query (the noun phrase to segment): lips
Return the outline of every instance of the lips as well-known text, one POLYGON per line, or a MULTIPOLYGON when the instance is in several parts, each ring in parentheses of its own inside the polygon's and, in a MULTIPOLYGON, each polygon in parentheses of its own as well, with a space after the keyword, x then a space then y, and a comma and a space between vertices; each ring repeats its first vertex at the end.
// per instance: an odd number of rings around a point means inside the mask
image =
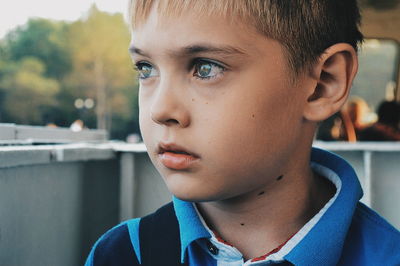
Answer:
POLYGON ((171 143, 165 144, 167 143, 160 143, 158 147, 158 155, 161 163, 166 167, 170 169, 177 170, 185 170, 191 168, 195 162, 199 160, 200 157, 194 153, 178 145, 171 143))

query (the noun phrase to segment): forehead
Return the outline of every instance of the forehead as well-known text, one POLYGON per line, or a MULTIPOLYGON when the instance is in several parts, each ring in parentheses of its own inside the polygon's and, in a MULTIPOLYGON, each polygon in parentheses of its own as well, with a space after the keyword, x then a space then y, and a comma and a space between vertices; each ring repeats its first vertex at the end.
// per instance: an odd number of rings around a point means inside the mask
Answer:
POLYGON ((167 16, 156 8, 152 8, 146 18, 133 29, 132 33, 131 52, 139 54, 148 51, 152 53, 167 53, 172 54, 179 49, 183 50, 182 54, 185 52, 196 52, 211 51, 215 53, 236 54, 242 54, 253 55, 251 54, 263 55, 263 50, 267 50, 271 45, 280 46, 276 41, 267 38, 250 25, 211 14, 205 13, 199 14, 192 10, 175 16, 167 16))
MULTIPOLYGON (((241 33, 243 31, 249 31, 249 37, 252 36, 252 32, 246 24, 237 22, 235 23, 220 16, 205 14, 199 14, 192 10, 185 13, 168 16, 164 13, 154 8, 153 8, 144 20, 136 25, 132 30, 133 36, 138 35, 142 38, 137 38, 136 41, 140 41, 140 39, 146 39, 146 37, 152 37, 153 33, 157 32, 157 36, 161 39, 168 39, 175 39, 179 38, 181 42, 182 39, 189 40, 203 40, 213 41, 222 32, 231 32, 234 28, 233 32, 241 33), (215 37, 211 39, 204 39, 207 37, 215 37)), ((238 38, 243 34, 231 34, 237 39, 245 39, 243 38, 238 38)), ((228 36, 220 36, 224 38, 228 36)))

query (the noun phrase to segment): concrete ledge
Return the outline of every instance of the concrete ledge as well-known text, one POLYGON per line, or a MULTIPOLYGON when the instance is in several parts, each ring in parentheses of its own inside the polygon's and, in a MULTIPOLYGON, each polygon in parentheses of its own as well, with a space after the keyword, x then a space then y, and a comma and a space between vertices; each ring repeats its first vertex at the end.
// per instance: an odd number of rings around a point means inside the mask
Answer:
POLYGON ((53 162, 71 162, 78 161, 101 160, 106 160, 115 158, 116 154, 110 144, 92 144, 83 143, 79 144, 47 145, 27 146, 10 146, 0 147, 0 168, 4 168, 40 164, 47 164, 53 162))
MULTIPOLYGON (((0 168, 13 167, 26 165, 43 164, 54 162, 71 162, 75 161, 106 160, 115 158, 117 153, 146 153, 146 148, 143 143, 133 144, 129 144, 121 142, 108 142, 95 144, 87 143, 64 144, 48 145, 30 145, 8 146, 0 146, 0 168)), ((332 151, 353 151, 390 152, 400 152, 400 142, 362 142, 358 143, 336 142, 314 142, 314 146, 332 151)))
POLYGON ((332 142, 314 141, 313 146, 316 147, 332 151, 360 151, 383 152, 400 152, 400 142, 357 142, 353 143, 345 142, 332 142))
POLYGON ((103 142, 107 141, 108 135, 105 130, 91 130, 87 129, 77 132, 72 131, 68 128, 53 128, 37 126, 27 126, 11 124, 0 124, 0 143, 7 144, 13 144, 21 142, 22 144, 31 143, 57 143, 86 142, 103 142))
POLYGON ((0 140, 10 140, 15 139, 16 132, 14 124, 0 124, 0 140))
POLYGON ((136 143, 132 144, 121 142, 114 142, 116 143, 111 143, 111 145, 114 151, 119 152, 125 152, 142 153, 147 152, 147 149, 144 143, 136 143))
MULTIPOLYGON (((358 142, 354 143, 344 142, 332 142, 314 141, 313 146, 324 149, 334 151, 360 151, 393 152, 400 151, 400 142, 358 142)), ((125 152, 142 153, 147 151, 146 147, 144 143, 130 144, 125 143, 121 142, 121 143, 116 142, 110 144, 114 150, 114 151, 119 152, 125 152)))

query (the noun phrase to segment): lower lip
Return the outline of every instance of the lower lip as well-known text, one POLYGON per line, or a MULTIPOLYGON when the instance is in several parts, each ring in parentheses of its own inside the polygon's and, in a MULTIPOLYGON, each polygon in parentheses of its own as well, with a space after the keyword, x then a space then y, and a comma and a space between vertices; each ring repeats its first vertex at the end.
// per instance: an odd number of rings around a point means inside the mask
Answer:
POLYGON ((180 154, 169 152, 165 152, 159 155, 160 159, 160 160, 163 165, 168 168, 176 170, 181 170, 188 169, 194 162, 198 160, 198 158, 191 155, 184 154, 180 154))

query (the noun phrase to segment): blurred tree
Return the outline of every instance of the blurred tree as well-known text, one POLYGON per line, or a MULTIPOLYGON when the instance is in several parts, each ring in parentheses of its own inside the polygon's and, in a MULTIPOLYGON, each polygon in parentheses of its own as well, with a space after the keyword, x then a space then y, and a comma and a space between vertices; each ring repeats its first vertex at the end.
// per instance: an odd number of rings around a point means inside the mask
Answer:
MULTIPOLYGON (((65 107, 63 99, 59 100, 63 87, 63 77, 69 74, 72 68, 72 62, 70 54, 69 43, 66 35, 69 25, 64 22, 57 22, 49 20, 48 19, 30 19, 25 25, 18 27, 7 34, 0 44, 0 61, 10 66, 0 71, 0 78, 3 84, 3 89, 0 93, 0 121, 17 122, 21 122, 18 118, 5 107, 13 105, 9 101, 15 99, 17 93, 16 88, 11 87, 6 89, 4 86, 12 86, 15 84, 11 80, 19 76, 14 73, 20 70, 11 71, 12 66, 19 68, 21 64, 17 62, 24 62, 26 58, 37 58, 44 70, 39 73, 35 73, 36 76, 53 81, 52 78, 57 79, 59 89, 57 95, 49 95, 52 99, 53 104, 47 104, 42 106, 38 109, 32 110, 32 115, 34 114, 35 119, 31 121, 28 118, 24 119, 24 123, 42 125, 51 122, 55 122, 60 125, 68 125, 70 122, 71 113, 63 112, 65 107), (2 73, 8 76, 5 80, 1 77, 2 73), (62 104, 54 104, 57 102, 62 104)), ((22 98, 22 90, 24 86, 19 88, 19 94, 22 98)), ((31 92, 27 92, 26 96, 30 95, 31 92)), ((30 99, 26 97, 25 101, 30 99)))
POLYGON ((16 123, 27 124, 41 124, 43 120, 43 109, 56 105, 55 96, 59 90, 59 83, 55 80, 44 76, 46 69, 44 64, 38 59, 31 57, 26 57, 18 62, 9 62, 0 64, 0 90, 2 97, 2 115, 16 123))
POLYGON ((10 59, 17 61, 27 56, 39 58, 47 67, 45 74, 47 76, 60 79, 70 72, 72 66, 68 46, 68 41, 65 34, 68 28, 68 24, 61 22, 56 22, 45 19, 39 19, 30 19, 25 26, 20 27, 6 35, 5 40, 10 59))
POLYGON ((75 119, 82 119, 89 128, 99 128, 109 130, 112 138, 124 139, 130 133, 138 132, 137 91, 137 84, 128 50, 130 36, 128 28, 121 14, 111 14, 99 11, 94 4, 84 18, 73 23, 59 22, 43 19, 30 19, 26 25, 19 27, 8 34, 0 43, 0 122, 9 122, 42 125, 49 123, 54 123, 60 126, 68 127, 75 119), (74 103, 77 98, 85 99, 94 99, 94 108, 75 108, 74 103))
POLYGON ((69 38, 71 40, 71 52, 73 60, 73 71, 69 77, 68 83, 72 87, 78 88, 80 93, 84 92, 85 97, 95 98, 95 108, 97 120, 97 128, 104 129, 110 129, 112 125, 112 119, 129 121, 138 117, 132 107, 131 101, 132 97, 136 100, 135 83, 135 75, 132 69, 128 49, 130 38, 128 27, 124 21, 122 14, 110 14, 99 11, 95 5, 93 5, 85 18, 72 24, 69 33, 69 38))

